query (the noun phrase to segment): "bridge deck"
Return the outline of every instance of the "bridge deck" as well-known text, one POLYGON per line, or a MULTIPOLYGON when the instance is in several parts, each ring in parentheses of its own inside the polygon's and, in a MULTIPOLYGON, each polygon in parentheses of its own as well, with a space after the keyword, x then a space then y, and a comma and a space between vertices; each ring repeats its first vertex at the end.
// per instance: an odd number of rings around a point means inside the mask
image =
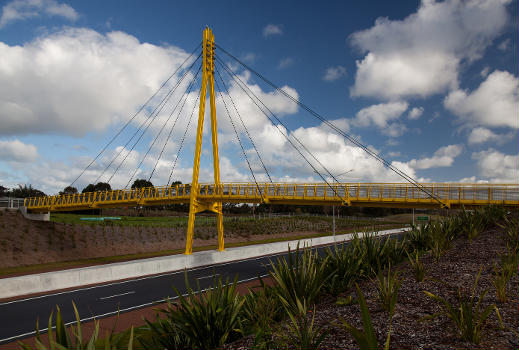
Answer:
MULTIPOLYGON (((224 183, 217 187, 213 184, 200 184, 198 200, 204 202, 285 204, 304 205, 335 205, 431 208, 443 206, 440 202, 451 207, 497 204, 508 206, 519 206, 519 184, 461 184, 433 183, 421 184, 425 192, 410 184, 394 183, 340 183, 332 185, 322 184, 261 183, 257 185, 253 183, 224 183)), ((27 198, 24 204, 31 212, 70 211, 97 208, 108 208, 134 206, 141 206, 189 203, 191 184, 184 184, 170 187, 154 187, 138 189, 105 191, 79 194, 27 198)))

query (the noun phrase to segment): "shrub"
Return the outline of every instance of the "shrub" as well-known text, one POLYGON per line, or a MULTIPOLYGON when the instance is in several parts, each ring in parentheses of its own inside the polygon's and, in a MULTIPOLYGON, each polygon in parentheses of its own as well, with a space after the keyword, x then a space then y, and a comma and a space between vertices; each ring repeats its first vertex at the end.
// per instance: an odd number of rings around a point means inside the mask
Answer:
POLYGON ((499 302, 503 303, 507 301, 507 297, 506 288, 509 280, 511 279, 512 275, 505 270, 505 268, 499 268, 496 266, 494 266, 494 272, 491 278, 496 291, 496 296, 499 302))
POLYGON ((398 297, 398 292, 401 286, 401 282, 398 275, 398 270, 391 274, 391 267, 390 265, 387 272, 387 276, 382 273, 382 271, 378 273, 377 284, 378 296, 382 306, 389 314, 389 315, 393 315, 396 304, 398 297))
POLYGON ((424 264, 420 261, 419 256, 417 251, 415 251, 415 255, 416 256, 412 257, 407 252, 408 260, 409 264, 413 270, 415 278, 417 282, 422 282, 424 279, 425 273, 425 269, 424 264))
MULTIPOLYGON (((52 349, 79 349, 91 350, 101 348, 108 350, 115 349, 121 349, 126 348, 129 350, 133 349, 134 330, 133 327, 129 330, 115 335, 115 324, 109 335, 107 333, 105 338, 99 338, 99 321, 94 321, 94 330, 89 340, 82 337, 82 327, 78 311, 74 301, 72 303, 76 319, 76 326, 70 325, 70 331, 67 330, 61 314, 60 306, 56 306, 55 336, 53 329, 53 313, 51 313, 48 323, 48 338, 49 346, 45 345, 41 338, 38 320, 36 323, 36 333, 35 348, 39 350, 52 349)), ((19 342, 22 349, 27 350, 35 349, 26 343, 19 342)))
MULTIPOLYGON (((186 349, 190 343, 188 338, 181 332, 172 320, 168 318, 162 320, 157 313, 154 322, 150 322, 149 320, 145 319, 147 330, 146 334, 138 339, 140 344, 146 349, 152 350, 157 349, 177 350, 186 349)), ((171 304, 168 302, 167 310, 171 308, 171 304)), ((161 308, 158 312, 165 312, 161 308)))
POLYGON ((477 344, 480 342, 482 333, 486 325, 487 319, 492 311, 495 311, 502 326, 503 325, 499 311, 496 305, 492 304, 481 310, 481 303, 488 291, 488 288, 482 292, 476 300, 475 295, 482 269, 480 269, 474 283, 470 297, 463 296, 459 287, 458 292, 457 304, 451 304, 444 298, 424 290, 424 292, 427 296, 439 303, 442 308, 441 312, 425 317, 425 319, 431 319, 443 314, 447 316, 454 324, 457 329, 459 334, 462 339, 477 344))
POLYGON ((456 236, 457 230, 457 223, 455 218, 451 218, 442 222, 434 222, 429 225, 430 249, 437 263, 440 258, 450 247, 452 242, 456 236))
POLYGON ((354 249, 352 245, 348 245, 343 243, 343 244, 339 246, 335 245, 333 248, 327 247, 325 251, 326 256, 328 259, 326 266, 326 274, 332 276, 325 282, 325 287, 328 292, 335 295, 349 288, 354 281, 361 276, 364 256, 364 253, 354 249))
POLYGON ((275 293, 282 303, 290 305, 295 313, 297 310, 297 299, 307 305, 313 304, 317 299, 323 287, 331 275, 327 274, 326 267, 328 261, 328 257, 321 261, 318 260, 317 253, 307 248, 300 251, 299 245, 294 253, 289 250, 288 259, 278 258, 276 262, 270 262, 272 269, 269 273, 275 282, 273 289, 275 293))
POLYGON ((286 333, 280 333, 280 340, 291 348, 303 350, 310 350, 317 349, 327 335, 329 331, 325 330, 321 327, 315 327, 315 308, 312 310, 307 309, 306 304, 298 299, 296 301, 297 310, 294 310, 294 306, 283 300, 283 305, 291 322, 287 324, 288 332, 286 333), (308 313, 313 313, 310 321, 308 315, 308 313))
POLYGON ((386 252, 388 243, 388 239, 382 239, 373 234, 367 234, 360 240, 357 235, 354 236, 351 244, 357 256, 363 256, 362 262, 361 273, 362 276, 372 276, 377 274, 385 265, 387 261, 387 256, 386 252))
MULTIPOLYGON (((358 329, 342 318, 339 318, 340 324, 347 332, 351 334, 359 346, 361 350, 370 350, 379 349, 379 346, 376 334, 373 327, 369 311, 364 296, 357 284, 356 286, 356 290, 361 312, 361 314, 363 329, 358 329)), ((389 329, 384 349, 389 349, 391 330, 391 324, 392 316, 390 316, 389 325, 389 329)))
POLYGON ((216 279, 212 289, 204 291, 198 285, 198 294, 189 286, 186 274, 186 280, 187 296, 185 297, 176 289, 179 301, 173 306, 169 305, 164 313, 170 321, 189 341, 189 343, 193 348, 204 349, 215 348, 221 346, 230 338, 236 335, 239 331, 239 316, 245 299, 236 293, 237 277, 231 284, 227 279, 224 285, 221 278, 216 279))

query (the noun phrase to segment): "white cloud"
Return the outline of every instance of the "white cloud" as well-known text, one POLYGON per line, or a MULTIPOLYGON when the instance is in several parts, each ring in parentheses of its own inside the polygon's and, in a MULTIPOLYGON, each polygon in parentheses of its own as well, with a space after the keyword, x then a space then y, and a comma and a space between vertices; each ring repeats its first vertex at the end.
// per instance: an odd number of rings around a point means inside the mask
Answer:
POLYGON ((389 99, 398 99, 406 97, 425 97, 457 87, 458 81, 459 66, 462 61, 470 62, 480 58, 484 51, 502 31, 508 21, 506 6, 511 0, 467 1, 450 0, 439 2, 432 0, 423 0, 416 12, 401 20, 390 20, 386 18, 378 18, 373 27, 350 35, 351 44, 367 55, 362 60, 358 61, 355 83, 351 90, 351 96, 368 96, 389 99))
POLYGON ((480 75, 484 78, 486 78, 488 76, 490 69, 491 68, 487 66, 485 67, 481 70, 480 75))
POLYGON ((392 137, 397 137, 402 135, 406 129, 405 125, 395 122, 408 108, 408 104, 405 102, 392 102, 388 103, 383 103, 374 105, 361 109, 357 114, 355 118, 351 119, 351 125, 358 127, 367 127, 374 126, 379 129, 383 133, 392 137))
POLYGON ((327 68, 323 77, 323 80, 330 82, 335 81, 345 76, 346 76, 347 72, 345 67, 338 65, 339 66, 331 67, 327 68))
POLYGON ((2 14, 0 18, 0 28, 1 28, 13 22, 41 16, 58 16, 69 20, 74 21, 79 17, 77 12, 68 4, 61 4, 54 0, 13 0, 2 7, 2 14))
POLYGON ((516 114, 519 109, 519 79, 506 71, 500 71, 496 70, 489 75, 484 82, 482 82, 478 88, 472 92, 460 90, 456 90, 452 92, 445 98, 444 103, 445 107, 460 117, 460 119, 469 126, 480 125, 490 127, 507 127, 515 129, 519 129, 519 119, 516 114))
MULTIPOLYGON (((2 123, 1 134, 62 133, 78 136, 94 130, 99 131, 105 130, 112 123, 128 119, 144 101, 156 91, 162 82, 187 56, 183 50, 172 46, 162 47, 140 42, 134 37, 122 32, 111 32, 104 35, 89 29, 69 29, 38 38, 21 46, 11 46, 0 42, 0 116, 2 123)), ((176 76, 170 83, 176 82, 176 76)))
POLYGON ((278 65, 278 69, 284 69, 289 67, 293 65, 294 63, 294 59, 290 57, 286 57, 281 59, 278 65))
POLYGON ((22 142, 17 139, 10 141, 4 141, 0 140, 0 160, 6 161, 23 162, 31 162, 35 161, 39 157, 37 149, 34 145, 30 144, 26 144, 22 142))
POLYGON ((271 36, 278 35, 282 35, 283 33, 282 27, 279 25, 269 24, 263 28, 263 35, 265 38, 271 36))
POLYGON ((519 183, 519 154, 515 155, 508 155, 491 148, 485 151, 472 153, 472 159, 476 160, 480 173, 480 175, 488 179, 492 182, 509 183, 519 183))
POLYGON ((388 154, 389 156, 394 158, 395 157, 399 157, 401 156, 401 152, 397 151, 395 152, 392 151, 388 152, 388 154))
POLYGON ((419 159, 414 159, 410 160, 407 164, 414 169, 426 169, 440 167, 450 167, 453 163, 455 158, 461 154, 463 149, 462 145, 449 145, 440 148, 436 151, 432 157, 428 157, 419 159))
POLYGON ((468 143, 472 145, 477 144, 488 142, 494 142, 498 144, 501 144, 513 138, 514 133, 502 134, 497 134, 490 130, 486 128, 482 127, 477 127, 472 129, 469 135, 468 139, 468 143))
POLYGON ((415 107, 409 111, 408 118, 412 120, 416 120, 416 119, 420 118, 420 117, 423 113, 424 112, 424 108, 422 107, 415 107))

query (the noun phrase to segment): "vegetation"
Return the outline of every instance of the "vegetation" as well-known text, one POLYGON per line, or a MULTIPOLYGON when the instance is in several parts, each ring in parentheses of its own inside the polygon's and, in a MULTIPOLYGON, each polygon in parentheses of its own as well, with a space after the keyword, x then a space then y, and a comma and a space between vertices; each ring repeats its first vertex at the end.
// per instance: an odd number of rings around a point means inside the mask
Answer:
POLYGON ((445 298, 426 291, 423 292, 432 299, 440 304, 442 311, 438 313, 426 317, 426 319, 431 319, 443 314, 447 316, 453 323, 457 329, 462 339, 477 344, 480 342, 481 336, 486 324, 486 321, 492 311, 495 311, 502 325, 501 317, 498 309, 496 305, 492 304, 482 309, 481 304, 489 289, 484 290, 476 300, 476 290, 481 273, 481 268, 473 284, 471 295, 469 297, 462 295, 461 289, 458 289, 458 298, 457 303, 453 304, 449 303, 445 298))
MULTIPOLYGON (((498 300, 503 303, 506 299, 506 284, 517 271, 519 257, 516 232, 517 222, 508 219, 493 207, 468 213, 464 211, 457 216, 415 227, 403 238, 392 237, 382 238, 370 233, 362 237, 355 235, 350 243, 326 249, 322 257, 313 250, 305 247, 292 252, 286 260, 280 258, 270 262, 270 274, 273 284, 268 286, 260 279, 260 287, 242 296, 236 292, 236 278, 233 282, 215 277, 213 287, 207 290, 193 289, 188 285, 186 275, 187 296, 177 291, 178 298, 163 310, 158 310, 155 319, 146 320, 146 326, 118 334, 110 334, 102 340, 108 349, 139 347, 154 349, 216 348, 244 336, 252 336, 252 349, 318 349, 334 326, 344 328, 355 340, 361 349, 381 349, 365 298, 357 283, 362 279, 371 278, 376 282, 379 300, 388 317, 388 330, 383 348, 389 349, 393 318, 402 281, 397 264, 407 257, 417 282, 424 281, 424 260, 419 258, 427 251, 437 263, 456 237, 473 239, 481 232, 464 230, 468 220, 480 222, 480 230, 499 223, 504 227, 508 251, 500 256, 500 264, 495 266, 493 282, 498 300), (340 318, 327 325, 317 325, 315 303, 327 293, 336 296, 355 285, 356 299, 351 295, 336 298, 336 305, 342 307, 358 303, 363 327, 358 329, 345 319, 340 318), (489 212, 498 215, 499 219, 492 218, 489 212)), ((452 321, 460 338, 476 344, 480 342, 490 317, 494 311, 502 326, 501 316, 496 304, 488 304, 488 289, 478 293, 478 284, 481 274, 480 268, 469 295, 458 289, 456 301, 447 296, 424 291, 430 300, 438 305, 440 311, 424 318, 432 319, 442 315, 452 321)), ((50 337, 52 348, 88 348, 89 344, 101 344, 97 329, 89 340, 81 339, 80 321, 68 337, 63 325, 56 328, 57 338, 50 337)), ((59 308, 57 324, 62 323, 59 308)), ((41 341, 37 348, 46 348, 41 341)), ((24 344, 24 349, 31 349, 24 344)))

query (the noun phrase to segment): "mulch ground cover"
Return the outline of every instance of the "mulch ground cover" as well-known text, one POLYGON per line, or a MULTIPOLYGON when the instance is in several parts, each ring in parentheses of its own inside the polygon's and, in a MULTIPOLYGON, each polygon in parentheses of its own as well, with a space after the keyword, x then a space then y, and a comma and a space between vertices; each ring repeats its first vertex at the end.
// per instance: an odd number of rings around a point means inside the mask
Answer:
MULTIPOLYGON (((413 271, 408 262, 404 262, 397 266, 402 282, 392 323, 390 349, 519 349, 519 277, 516 273, 507 286, 508 301, 504 303, 498 302, 491 278, 495 264, 500 263, 500 255, 506 252, 507 248, 500 229, 496 228, 484 232, 470 242, 467 238, 459 238, 454 241, 451 248, 436 262, 429 252, 420 258, 425 266, 425 281, 417 283, 413 271), (457 329, 446 315, 442 315, 431 320, 424 320, 424 317, 441 311, 439 304, 427 296, 423 291, 428 291, 443 297, 451 303, 457 302, 458 288, 465 294, 470 295, 476 276, 481 268, 481 275, 477 288, 477 296, 486 289, 490 289, 482 301, 482 308, 495 303, 503 320, 504 328, 500 327, 499 321, 495 311, 489 316, 480 344, 474 344, 461 340, 457 333, 457 329)), ((326 327, 330 331, 319 349, 355 349, 359 348, 351 335, 338 325, 338 319, 342 318, 362 330, 361 315, 359 305, 355 303, 349 306, 340 306, 336 304, 337 297, 327 295, 315 307, 315 321, 317 325, 326 327)), ((358 283, 365 296, 375 330, 381 347, 385 342, 389 326, 389 317, 387 312, 383 310, 379 301, 375 280, 363 280, 358 283)), ((238 350, 251 348, 253 339, 249 336, 227 345, 226 349, 238 350)), ((339 297, 356 296, 353 287, 339 297)), ((277 330, 284 329, 282 324, 277 330)))

